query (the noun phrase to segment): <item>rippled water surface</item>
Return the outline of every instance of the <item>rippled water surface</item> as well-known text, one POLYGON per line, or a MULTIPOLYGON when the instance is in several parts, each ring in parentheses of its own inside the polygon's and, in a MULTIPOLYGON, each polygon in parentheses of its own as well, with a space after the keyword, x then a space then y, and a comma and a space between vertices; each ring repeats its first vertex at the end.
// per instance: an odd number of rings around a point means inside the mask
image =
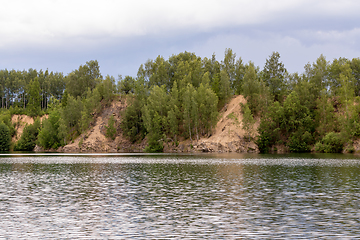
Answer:
POLYGON ((302 238, 347 239, 360 238, 360 158, 354 155, 240 155, 133 155, 129 154, 117 155, 57 155, 0 155, 0 239, 63 238, 113 239, 134 238, 142 239, 165 238, 222 238, 226 239, 243 238, 251 239, 302 238))

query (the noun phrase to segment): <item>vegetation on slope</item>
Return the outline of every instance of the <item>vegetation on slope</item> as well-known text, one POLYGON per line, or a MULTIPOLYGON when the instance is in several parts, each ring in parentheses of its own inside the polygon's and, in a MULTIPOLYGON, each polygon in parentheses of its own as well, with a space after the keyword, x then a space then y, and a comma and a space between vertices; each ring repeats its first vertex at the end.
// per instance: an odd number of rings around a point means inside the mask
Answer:
MULTIPOLYGON (((14 150, 31 150, 36 144, 46 149, 55 149, 71 142, 93 124, 95 117, 111 102, 115 95, 127 96, 129 104, 122 118, 121 130, 115 128, 110 118, 105 135, 113 140, 120 131, 133 142, 140 141, 146 137, 148 144, 147 151, 153 152, 162 151, 164 142, 171 142, 176 146, 180 139, 198 140, 201 136, 210 136, 218 119, 218 110, 225 106, 233 95, 242 94, 247 100, 247 104, 242 106, 244 117, 242 124, 244 129, 249 132, 256 116, 261 119, 256 142, 261 152, 273 151, 279 145, 285 146, 290 152, 304 152, 314 150, 325 152, 338 152, 360 136, 360 58, 350 60, 341 58, 328 62, 322 54, 313 64, 306 64, 303 73, 288 73, 277 52, 271 53, 262 70, 251 62, 244 64, 241 58, 237 58, 231 49, 226 49, 224 59, 219 62, 214 55, 210 58, 201 58, 192 53, 186 52, 171 56, 166 60, 160 56, 141 65, 136 77, 120 76, 117 82, 110 75, 103 78, 97 61, 89 61, 66 76, 61 73, 30 69, 26 71, 0 70, 0 85, 1 107, 0 120, 9 131, 4 130, 10 137, 15 134, 14 127, 10 120, 12 114, 26 114, 35 117, 48 113, 48 118, 35 126, 28 126, 24 131, 24 135, 14 146, 14 150)), ((2 137, 5 143, 8 137, 2 137)))

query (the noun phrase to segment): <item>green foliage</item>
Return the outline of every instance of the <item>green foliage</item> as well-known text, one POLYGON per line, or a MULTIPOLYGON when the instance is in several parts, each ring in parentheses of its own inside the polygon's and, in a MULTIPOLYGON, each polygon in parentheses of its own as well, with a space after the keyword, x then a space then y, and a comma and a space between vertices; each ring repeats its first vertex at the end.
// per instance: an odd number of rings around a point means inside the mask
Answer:
POLYGON ((15 135, 16 134, 15 125, 12 124, 11 117, 11 111, 9 110, 3 109, 5 110, 0 111, 0 122, 2 122, 6 124, 9 129, 10 133, 10 135, 11 137, 15 135))
POLYGON ((323 137, 321 141, 317 142, 315 146, 315 150, 319 152, 332 153, 339 153, 343 150, 344 142, 344 141, 341 136, 340 133, 329 132, 323 137))
POLYGON ((59 136, 63 137, 64 136, 60 134, 60 127, 61 123, 63 126, 63 120, 61 112, 62 111, 56 110, 50 113, 47 119, 43 120, 41 129, 38 136, 38 145, 44 148, 45 149, 56 149, 61 146, 63 146, 66 142, 59 136))
POLYGON ((10 131, 8 127, 5 123, 1 122, 0 123, 0 152, 9 151, 10 147, 11 139, 10 131))
POLYGON ((125 136, 129 137, 130 141, 134 143, 135 142, 144 138, 146 134, 146 129, 144 125, 142 114, 142 105, 141 101, 137 98, 134 98, 131 102, 126 109, 123 114, 123 119, 121 123, 121 127, 123 131, 125 136))
POLYGON ((38 118, 37 120, 35 120, 34 124, 28 125, 24 128, 23 132, 20 138, 15 145, 14 148, 15 151, 33 151, 36 145, 37 137, 41 126, 40 121, 38 118))
POLYGON ((242 124, 242 129, 245 130, 245 131, 248 136, 249 141, 251 139, 251 135, 255 121, 252 114, 250 109, 247 104, 243 105, 242 106, 243 115, 242 124))
POLYGON ((81 65, 78 69, 72 72, 67 76, 66 81, 66 89, 69 95, 70 95, 75 98, 84 96, 85 95, 88 88, 92 90, 93 89, 95 88, 97 84, 101 81, 102 77, 100 72, 100 68, 97 61, 93 61, 86 62, 86 64, 85 65, 81 65))
POLYGON ((280 102, 275 102, 269 109, 269 110, 264 117, 263 116, 258 130, 259 134, 257 142, 259 148, 261 152, 268 152, 271 147, 277 143, 282 142, 289 147, 290 151, 297 152, 304 152, 310 150, 310 145, 313 141, 312 133, 316 130, 313 124, 313 120, 307 108, 301 104, 300 100, 296 92, 294 90, 286 99, 281 107, 280 102))
POLYGON ((103 100, 104 105, 109 105, 113 99, 114 98, 115 90, 115 80, 113 77, 107 76, 106 77, 106 78, 98 84, 96 88, 97 88, 101 97, 102 102, 103 100))
POLYGON ((105 125, 106 131, 106 137, 111 138, 113 140, 115 140, 116 136, 116 131, 115 120, 113 116, 111 114, 111 116, 108 121, 108 125, 106 127, 105 125))
POLYGON ((154 153, 163 152, 163 148, 164 148, 162 139, 160 137, 158 134, 154 133, 154 134, 149 135, 148 142, 148 144, 145 149, 145 152, 154 153))
POLYGON ((311 148, 311 145, 313 141, 313 138, 311 134, 307 131, 303 132, 302 131, 298 131, 293 133, 292 133, 290 137, 287 145, 288 145, 290 152, 309 152, 311 148))
POLYGON ((30 82, 29 87, 29 94, 30 96, 28 105, 27 110, 28 108, 28 115, 34 117, 40 115, 41 110, 41 106, 40 104, 41 100, 40 95, 40 85, 37 77, 35 80, 30 82))
POLYGON ((269 88, 272 95, 275 101, 282 101, 282 97, 286 94, 286 88, 285 79, 287 72, 287 71, 282 62, 280 62, 280 54, 277 52, 273 52, 269 59, 267 59, 264 67, 263 74, 263 78, 269 88))
POLYGON ((261 119, 260 125, 258 129, 259 136, 255 142, 258 146, 260 152, 265 153, 269 152, 270 148, 274 145, 280 141, 284 117, 284 110, 282 106, 281 106, 279 102, 274 102, 269 108, 268 110, 261 119))
MULTIPOLYGON (((38 136, 38 143, 46 148, 54 148, 64 145, 89 128, 104 106, 108 106, 118 93, 125 95, 128 100, 128 107, 122 114, 121 130, 133 142, 148 137, 148 151, 163 151, 163 142, 170 141, 177 143, 180 137, 198 139, 202 136, 210 136, 218 118, 218 110, 226 105, 233 93, 243 94, 247 101, 247 106, 243 108, 244 116, 243 126, 249 135, 254 116, 260 117, 259 136, 256 141, 261 152, 267 152, 278 144, 283 144, 293 152, 301 152, 310 151, 315 142, 321 151, 330 151, 325 143, 332 135, 327 136, 333 131, 340 135, 343 142, 354 140, 360 136, 360 100, 356 96, 360 96, 360 58, 351 59, 341 58, 329 62, 322 54, 313 64, 306 64, 304 74, 288 74, 278 52, 273 52, 266 61, 263 72, 251 62, 245 65, 240 57, 237 61, 236 54, 230 49, 226 49, 224 59, 219 62, 214 54, 209 58, 200 58, 193 53, 185 52, 173 55, 167 60, 160 56, 141 65, 136 78, 126 76, 123 80, 120 76, 116 86, 114 77, 109 76, 102 78, 98 61, 90 61, 64 77, 62 73, 30 69, 28 71, 0 70, 0 87, 1 105, 0 120, 8 127, 11 136, 15 135, 15 126, 10 122, 13 114, 28 114, 34 117, 49 112, 49 119, 44 121, 38 136)), ((15 145, 15 149, 31 149, 36 138, 36 131, 28 126, 22 140, 15 145)), ((109 125, 109 129, 115 130, 109 125)))
POLYGON ((135 89, 135 79, 129 76, 125 76, 125 77, 123 80, 121 76, 119 76, 118 86, 118 92, 125 94, 134 93, 135 89))

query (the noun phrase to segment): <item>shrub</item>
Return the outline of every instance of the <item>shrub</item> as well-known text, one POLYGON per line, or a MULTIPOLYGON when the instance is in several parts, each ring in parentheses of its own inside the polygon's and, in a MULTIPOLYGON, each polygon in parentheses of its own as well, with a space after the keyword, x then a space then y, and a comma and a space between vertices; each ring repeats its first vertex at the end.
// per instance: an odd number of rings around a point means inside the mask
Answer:
POLYGON ((304 133, 303 134, 300 130, 299 132, 293 133, 289 139, 288 146, 290 151, 293 152, 309 152, 310 150, 310 144, 312 140, 312 135, 307 131, 304 133))
POLYGON ((33 151, 35 147, 37 138, 39 132, 40 126, 40 122, 41 121, 37 120, 32 125, 28 125, 25 127, 20 139, 18 141, 15 145, 14 150, 17 151, 33 151))
POLYGON ((111 138, 113 140, 115 140, 116 136, 116 132, 115 121, 113 116, 112 115, 108 121, 108 126, 105 126, 106 130, 106 137, 111 138))
POLYGON ((319 152, 332 153, 339 153, 343 150, 344 142, 339 133, 330 132, 325 135, 320 142, 317 142, 315 146, 315 150, 319 152))
POLYGON ((4 123, 2 121, 0 124, 0 150, 1 152, 5 151, 9 151, 10 148, 11 138, 9 127, 4 123))
POLYGON ((163 148, 164 148, 163 144, 163 140, 162 140, 160 135, 158 133, 148 134, 148 145, 145 149, 146 152, 152 153, 163 152, 163 148))

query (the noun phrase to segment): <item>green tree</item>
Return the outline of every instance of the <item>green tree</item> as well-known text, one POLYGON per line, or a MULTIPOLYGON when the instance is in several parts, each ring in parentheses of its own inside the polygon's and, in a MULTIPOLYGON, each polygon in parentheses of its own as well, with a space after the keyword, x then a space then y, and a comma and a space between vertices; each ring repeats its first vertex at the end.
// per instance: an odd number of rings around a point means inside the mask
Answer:
POLYGON ((260 99, 261 99, 260 92, 260 82, 257 77, 254 65, 252 62, 248 62, 250 63, 246 66, 245 74, 244 75, 242 89, 244 97, 247 99, 248 105, 248 106, 253 113, 256 114, 259 112, 261 106, 259 105, 261 104, 260 99))
POLYGON ((163 142, 168 131, 168 119, 167 115, 168 111, 168 103, 169 101, 168 96, 166 93, 166 85, 158 86, 156 85, 151 88, 150 94, 147 100, 147 104, 143 108, 143 118, 144 124, 148 133, 148 139, 149 149, 155 149, 159 150, 159 146, 162 145, 162 140, 163 142), (155 146, 150 145, 155 143, 155 146))
POLYGON ((11 139, 10 131, 8 127, 5 123, 1 122, 0 123, 0 152, 9 151, 10 147, 11 139))
POLYGON ((34 124, 28 125, 24 128, 23 132, 20 138, 15 145, 14 148, 15 151, 33 151, 36 145, 37 137, 41 126, 40 121, 38 118, 37 120, 35 120, 34 124))
POLYGON ((255 121, 252 114, 250 109, 248 106, 248 104, 243 104, 245 105, 242 105, 243 116, 242 123, 242 129, 245 130, 245 131, 248 136, 249 141, 250 141, 252 132, 253 130, 253 126, 255 122, 255 121))
POLYGON ((29 87, 29 93, 30 97, 29 98, 29 102, 27 107, 28 111, 28 114, 33 117, 39 115, 41 111, 41 107, 40 102, 41 102, 40 93, 40 86, 37 78, 34 79, 34 80, 30 82, 29 87))
POLYGON ((320 55, 320 56, 312 66, 308 65, 307 65, 305 69, 305 73, 310 82, 312 91, 311 92, 311 96, 314 96, 315 99, 319 97, 320 92, 324 89, 327 89, 329 85, 329 63, 323 55, 320 55))
POLYGON ((221 64, 222 70, 223 70, 227 73, 228 79, 229 77, 230 86, 233 86, 236 78, 236 69, 235 65, 236 63, 235 58, 236 60, 236 55, 237 54, 233 53, 232 49, 228 48, 225 50, 224 59, 221 64))
POLYGON ((42 127, 38 135, 38 145, 44 148, 45 149, 52 149, 50 148, 56 149, 62 145, 61 141, 58 137, 58 132, 61 116, 60 112, 55 110, 50 113, 48 118, 42 121, 42 127))
POLYGON ((344 142, 339 133, 329 132, 323 137, 321 141, 317 142, 315 146, 315 150, 319 152, 332 153, 340 153, 343 149, 344 142))
POLYGON ((221 70, 220 72, 219 91, 217 95, 218 95, 219 103, 219 107, 221 107, 225 105, 230 98, 231 96, 230 80, 225 70, 221 70))
POLYGON ((282 62, 280 62, 280 54, 277 52, 273 52, 269 59, 267 59, 263 70, 263 79, 268 87, 269 87, 270 91, 273 96, 275 101, 282 101, 283 96, 286 94, 286 88, 285 79, 287 72, 287 71, 282 62))
POLYGON ((186 88, 183 95, 183 105, 182 107, 183 111, 184 131, 184 132, 190 139, 192 141, 194 123, 193 114, 191 113, 195 112, 191 109, 196 105, 195 99, 196 91, 192 84, 190 83, 189 83, 186 88))
POLYGON ((338 126, 337 120, 335 116, 335 110, 332 103, 330 98, 327 94, 326 90, 324 89, 321 94, 321 97, 316 100, 317 107, 315 113, 315 118, 317 125, 318 125, 316 129, 317 133, 320 137, 323 137, 329 132, 335 131, 337 124, 338 126))
POLYGON ((92 89, 91 90, 95 88, 102 78, 102 76, 100 72, 100 68, 97 61, 92 60, 83 65, 81 65, 78 70, 76 70, 72 72, 67 76, 66 81, 66 88, 69 94, 75 98, 79 96, 81 97, 85 95, 88 88, 92 89))
POLYGON ((175 143, 177 142, 177 138, 179 134, 179 127, 182 117, 181 119, 180 104, 179 93, 177 85, 177 81, 175 81, 172 87, 170 95, 169 106, 169 110, 167 114, 169 127, 170 135, 172 135, 175 143))
POLYGON ((116 136, 116 129, 117 131, 115 124, 115 120, 113 116, 114 115, 111 115, 108 121, 108 123, 106 127, 105 125, 106 131, 106 137, 111 138, 113 140, 115 140, 116 136))
POLYGON ((135 79, 129 76, 125 76, 125 77, 123 80, 120 74, 119 76, 118 85, 118 91, 123 94, 125 94, 134 93, 135 83, 135 79))

